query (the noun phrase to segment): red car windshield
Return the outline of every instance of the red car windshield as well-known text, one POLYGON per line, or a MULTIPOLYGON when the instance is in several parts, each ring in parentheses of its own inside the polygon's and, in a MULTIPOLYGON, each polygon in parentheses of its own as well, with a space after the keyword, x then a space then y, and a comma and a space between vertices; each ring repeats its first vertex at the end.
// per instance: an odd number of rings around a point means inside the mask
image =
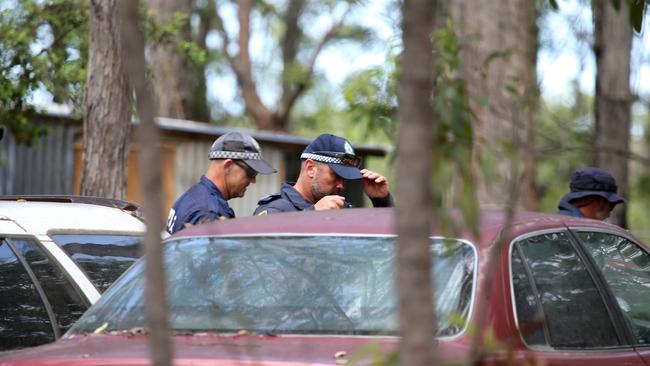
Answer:
MULTIPOLYGON (((202 332, 233 333, 242 330, 275 334, 394 335, 398 331, 396 296, 394 289, 394 241, 393 237, 343 236, 318 235, 314 236, 287 236, 180 239, 167 243, 164 254, 167 271, 171 329, 180 332, 202 332)), ((476 256, 473 247, 461 241, 432 239, 433 274, 439 336, 452 336, 464 329, 472 300, 475 277, 476 256)), ((69 331, 68 335, 89 333, 100 329, 105 331, 126 330, 145 326, 144 297, 144 263, 140 260, 116 282, 102 297, 69 331)))

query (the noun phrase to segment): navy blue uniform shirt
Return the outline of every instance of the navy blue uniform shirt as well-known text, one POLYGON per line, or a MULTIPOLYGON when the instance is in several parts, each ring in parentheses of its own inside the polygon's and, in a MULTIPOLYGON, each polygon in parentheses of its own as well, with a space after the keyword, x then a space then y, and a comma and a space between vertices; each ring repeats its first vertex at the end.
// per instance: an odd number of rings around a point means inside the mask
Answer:
POLYGON ((577 217, 584 217, 580 210, 575 206, 569 202, 569 197, 564 196, 559 203, 558 208, 558 214, 577 217))
MULTIPOLYGON (((286 182, 281 187, 280 193, 265 196, 259 200, 257 209, 255 210, 253 215, 270 214, 281 212, 299 211, 306 210, 314 210, 314 205, 303 197, 294 187, 292 183, 286 182)), ((385 199, 371 199, 374 207, 391 207, 394 205, 390 194, 385 199)), ((347 201, 344 207, 351 207, 347 201)))
POLYGON ((167 231, 171 234, 183 228, 186 223, 194 225, 201 223, 220 219, 221 217, 226 218, 234 218, 235 214, 228 204, 226 199, 213 182, 203 175, 199 182, 186 191, 175 203, 170 210, 167 223, 167 231))

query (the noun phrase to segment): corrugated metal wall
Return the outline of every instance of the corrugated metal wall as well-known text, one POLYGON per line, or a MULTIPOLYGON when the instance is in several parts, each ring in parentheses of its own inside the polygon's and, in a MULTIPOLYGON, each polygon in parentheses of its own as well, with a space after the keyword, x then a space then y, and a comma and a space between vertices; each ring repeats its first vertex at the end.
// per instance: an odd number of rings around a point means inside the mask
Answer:
POLYGON ((0 164, 0 194, 73 194, 73 186, 74 152, 73 146, 75 127, 67 124, 49 124, 50 133, 41 139, 32 147, 21 144, 16 144, 9 131, 5 131, 5 136, 0 142, 0 156, 2 160, 0 164))
MULTIPOLYGON (((260 144, 263 152, 264 159, 277 169, 279 174, 265 175, 258 175, 255 184, 251 184, 247 189, 245 197, 229 200, 229 204, 235 212, 237 217, 250 216, 256 208, 259 197, 269 194, 278 192, 283 179, 284 165, 284 151, 264 144, 260 144)), ((207 169, 209 162, 207 155, 212 143, 190 142, 185 142, 177 144, 176 151, 175 169, 176 173, 175 189, 177 198, 200 179, 207 169)))

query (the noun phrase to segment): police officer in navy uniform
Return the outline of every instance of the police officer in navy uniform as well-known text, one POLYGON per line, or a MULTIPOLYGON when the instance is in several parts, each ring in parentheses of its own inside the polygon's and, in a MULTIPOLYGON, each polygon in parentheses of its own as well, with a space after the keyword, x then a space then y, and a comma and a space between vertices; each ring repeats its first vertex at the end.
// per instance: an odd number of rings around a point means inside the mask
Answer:
POLYGON ((363 189, 372 202, 374 207, 387 207, 393 205, 388 183, 385 177, 366 169, 359 170, 361 161, 348 141, 341 137, 330 134, 322 134, 310 143, 301 155, 301 169, 298 179, 294 184, 287 182, 283 184, 279 193, 262 197, 253 215, 262 215, 283 212, 309 210, 326 210, 350 207, 342 194, 344 187, 344 180, 357 179, 362 179, 363 189))
POLYGON ((565 215, 590 218, 600 220, 607 220, 612 210, 617 204, 625 202, 625 199, 617 194, 617 185, 613 176, 607 171, 603 169, 594 167, 586 167, 575 171, 572 175, 570 186, 570 192, 564 195, 561 199, 558 206, 558 213, 565 215))
POLYGON ((221 220, 235 217, 235 213, 228 204, 227 200, 238 197, 243 197, 248 185, 255 182, 257 174, 269 174, 277 172, 274 168, 262 158, 261 150, 258 143, 250 136, 241 132, 229 132, 218 138, 213 144, 209 153, 210 164, 205 174, 201 177, 199 182, 193 186, 178 199, 170 210, 167 223, 167 232, 173 233, 187 226, 215 220, 221 220))

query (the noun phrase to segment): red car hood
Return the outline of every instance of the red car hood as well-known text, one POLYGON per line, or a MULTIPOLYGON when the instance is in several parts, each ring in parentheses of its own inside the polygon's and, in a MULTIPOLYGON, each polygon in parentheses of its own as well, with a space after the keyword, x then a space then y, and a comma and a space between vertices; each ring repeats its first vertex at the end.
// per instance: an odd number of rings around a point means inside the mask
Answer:
MULTIPOLYGON (((174 366, 219 364, 228 366, 259 365, 269 366, 276 365, 336 365, 337 357, 342 361, 351 359, 362 353, 369 358, 379 354, 387 355, 398 347, 399 339, 388 337, 314 337, 292 336, 238 336, 197 335, 193 336, 173 336, 174 366), (374 347, 371 355, 361 349, 365 347, 374 347)), ((89 366, 128 365, 149 365, 149 352, 147 336, 125 336, 93 335, 61 340, 48 345, 7 353, 0 356, 0 366, 11 365, 89 366)))

